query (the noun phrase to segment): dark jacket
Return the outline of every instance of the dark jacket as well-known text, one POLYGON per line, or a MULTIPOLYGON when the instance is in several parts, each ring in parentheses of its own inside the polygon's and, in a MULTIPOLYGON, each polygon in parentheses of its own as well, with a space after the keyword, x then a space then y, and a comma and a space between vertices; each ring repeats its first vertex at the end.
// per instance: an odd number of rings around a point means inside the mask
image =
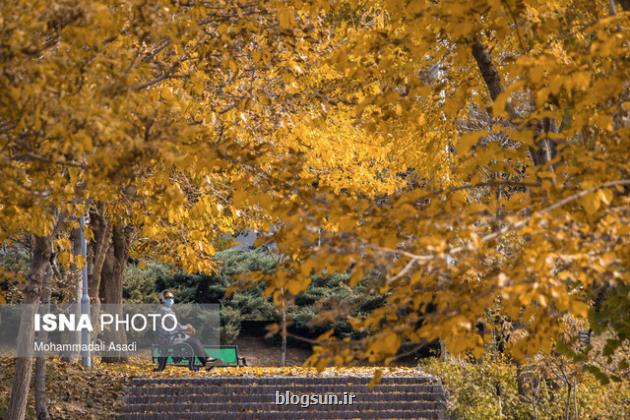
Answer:
POLYGON ((167 346, 181 343, 187 339, 188 337, 182 325, 178 322, 175 314, 171 308, 166 305, 162 305, 159 310, 161 316, 157 323, 156 332, 156 341, 159 346, 167 346), (176 324, 175 328, 170 331, 162 327, 162 317, 168 315, 170 317, 163 322, 169 329, 172 325, 172 320, 174 317, 176 324))

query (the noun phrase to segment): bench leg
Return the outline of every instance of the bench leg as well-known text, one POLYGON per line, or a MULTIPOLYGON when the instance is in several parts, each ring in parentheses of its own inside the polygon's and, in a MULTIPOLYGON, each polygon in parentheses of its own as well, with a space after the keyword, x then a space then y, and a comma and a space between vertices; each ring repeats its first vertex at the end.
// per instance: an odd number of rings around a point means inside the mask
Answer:
POLYGON ((189 361, 188 366, 189 370, 194 371, 198 371, 199 369, 196 365, 196 356, 193 356, 188 358, 189 361))
POLYGON ((155 369, 154 367, 154 371, 163 371, 166 367, 167 361, 167 357, 157 357, 158 365, 155 369))

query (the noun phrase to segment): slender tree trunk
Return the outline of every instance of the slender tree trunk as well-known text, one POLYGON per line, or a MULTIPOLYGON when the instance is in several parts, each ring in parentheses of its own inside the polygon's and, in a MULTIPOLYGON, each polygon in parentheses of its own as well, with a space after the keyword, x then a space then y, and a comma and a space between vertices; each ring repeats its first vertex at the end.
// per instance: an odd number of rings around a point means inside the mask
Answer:
POLYGON ((621 0, 621 4, 624 11, 630 11, 630 0, 621 0))
POLYGON ((577 398, 577 377, 578 376, 574 377, 573 388, 573 397, 574 413, 575 419, 579 419, 578 405, 577 398))
MULTIPOLYGON (((102 304, 109 304, 122 305, 123 301, 123 282, 124 272, 126 268, 131 238, 131 228, 120 225, 115 225, 112 230, 112 245, 109 250, 102 271, 100 289, 100 296, 102 304)), ((127 339, 126 334, 124 330, 116 331, 108 331, 104 333, 105 342, 111 342, 112 341, 121 344, 127 344, 127 339)), ((103 362, 118 363, 123 363, 127 361, 127 357, 123 353, 102 358, 103 362)), ((118 315, 123 316, 121 310, 118 315)))
POLYGON ((616 2, 615 0, 609 0, 609 12, 612 16, 616 16, 617 15, 616 2))
POLYGON ((479 39, 475 38, 472 45, 472 54, 476 61, 482 77, 488 89, 489 94, 493 101, 503 92, 500 76, 496 68, 493 63, 490 55, 479 39))
POLYGON ((571 383, 567 380, 566 385, 567 383, 567 395, 565 403, 565 411, 564 416, 565 420, 569 420, 570 418, 570 404, 572 391, 572 387, 571 383))
POLYGON ((282 308, 281 333, 282 337, 281 352, 281 366, 286 366, 287 344, 287 310, 286 299, 283 299, 282 308))
MULTIPOLYGON (((471 49, 472 55, 477 63, 479 70, 488 90, 490 96, 494 101, 504 91, 502 85, 500 75, 490 55, 485 47, 478 38, 474 38, 471 49)), ((537 128, 538 136, 543 135, 542 141, 539 141, 536 148, 529 148, 533 165, 542 165, 547 163, 553 159, 556 155, 556 151, 555 142, 547 137, 547 133, 557 131, 556 122, 548 118, 544 118, 537 128)), ((529 393, 529 388, 530 374, 525 372, 521 363, 516 361, 518 393, 522 397, 528 397, 529 393)), ((506 110, 512 119, 518 116, 516 111, 508 101, 506 105, 506 110)))
MULTIPOLYGON (((490 55, 485 47, 478 38, 474 38, 471 50, 473 56, 478 66, 479 70, 488 90, 488 92, 493 101, 504 91, 499 72, 494 64, 490 55)), ((557 132, 558 128, 556 122, 548 118, 544 118, 537 126, 537 137, 542 136, 542 140, 538 142, 537 147, 530 147, 531 158, 534 165, 542 165, 547 163, 557 156, 556 145, 554 141, 548 138, 548 132, 557 132)), ((505 111, 513 118, 518 116, 516 111, 508 100, 505 111)))
POLYGON ((90 241, 90 246, 92 249, 92 263, 89 269, 89 295, 91 299, 98 299, 99 295, 102 269, 111 243, 112 231, 108 218, 102 216, 96 212, 90 212, 90 225, 93 231, 94 235, 93 241, 90 241))
POLYGON ((89 265, 88 282, 88 291, 91 303, 91 313, 92 323, 95 328, 92 334, 92 340, 96 339, 100 333, 97 329, 97 321, 100 311, 100 287, 103 267, 111 243, 112 229, 108 218, 102 214, 102 209, 90 213, 90 226, 92 229, 94 238, 90 242, 89 247, 91 250, 90 257, 93 263, 89 265))
POLYGON ((31 261, 26 284, 24 288, 24 302, 29 309, 25 310, 20 321, 20 330, 18 336, 18 353, 24 356, 30 353, 30 357, 17 357, 16 362, 16 368, 12 388, 10 403, 6 418, 13 420, 24 420, 26 413, 27 403, 32 372, 32 348, 34 340, 34 329, 33 320, 39 303, 42 283, 50 266, 51 246, 51 236, 45 237, 33 236, 31 240, 31 261))
POLYGON ((521 361, 515 361, 516 366, 517 386, 518 395, 522 397, 527 396, 527 391, 526 376, 523 371, 523 367, 521 361))
MULTIPOLYGON (((38 420, 46 420, 50 418, 47 405, 46 394, 46 355, 43 353, 36 355, 35 376, 35 402, 36 416, 38 420)), ((49 264, 48 269, 43 280, 41 298, 41 303, 44 309, 46 313, 50 302, 52 287, 52 280, 53 272, 51 264, 49 264)), ((39 333, 39 341, 46 342, 48 334, 44 331, 39 333)))
POLYGON ((448 360, 448 354, 446 346, 443 339, 439 339, 440 353, 440 360, 444 361, 448 360))
MULTIPOLYGON (((70 279, 69 283, 71 284, 74 289, 74 293, 71 304, 75 310, 75 315, 78 319, 80 315, 80 303, 82 291, 82 286, 81 271, 73 262, 67 272, 67 275, 70 279)), ((80 233, 79 229, 74 229, 70 234, 70 238, 72 245, 72 253, 75 258, 81 255, 81 250, 80 233)), ((74 362, 78 360, 79 352, 63 351, 61 358, 63 362, 74 362)), ((81 338, 80 332, 76 331, 69 331, 67 334, 68 340, 67 342, 71 344, 80 344, 81 338)))
POLYGON ((503 409, 502 392, 502 388, 500 383, 495 384, 495 392, 498 399, 498 416, 499 418, 503 418, 503 409))

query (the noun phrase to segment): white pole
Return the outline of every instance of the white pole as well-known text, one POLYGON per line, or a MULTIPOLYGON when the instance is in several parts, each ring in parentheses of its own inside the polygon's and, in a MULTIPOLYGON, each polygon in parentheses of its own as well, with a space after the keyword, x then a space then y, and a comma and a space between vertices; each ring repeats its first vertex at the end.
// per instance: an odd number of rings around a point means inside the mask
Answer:
MULTIPOLYGON (((88 291, 87 251, 87 246, 84 229, 85 229, 85 215, 80 215, 80 234, 81 250, 83 258, 82 279, 81 314, 90 317, 90 301, 88 291)), ((91 367, 91 358, 89 349, 90 339, 90 333, 87 329, 83 329, 81 337, 82 347, 82 364, 86 367, 91 367)))

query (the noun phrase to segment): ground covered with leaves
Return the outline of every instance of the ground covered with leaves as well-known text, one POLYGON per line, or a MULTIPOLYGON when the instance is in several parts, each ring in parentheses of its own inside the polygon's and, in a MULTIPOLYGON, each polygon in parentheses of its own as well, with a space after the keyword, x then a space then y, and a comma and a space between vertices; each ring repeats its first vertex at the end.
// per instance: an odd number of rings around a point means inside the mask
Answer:
MULTIPOLYGON (((297 366, 283 367, 268 367, 216 368, 209 372, 191 372, 183 368, 170 367, 160 373, 152 372, 152 362, 145 358, 131 358, 127 364, 106 364, 96 361, 93 369, 85 369, 79 364, 62 363, 57 359, 50 359, 48 363, 48 382, 47 393, 51 418, 66 419, 115 419, 122 406, 126 386, 132 377, 275 376, 379 376, 409 376, 425 374, 435 375, 442 379, 447 393, 450 414, 457 419, 500 418, 530 418, 534 415, 541 419, 562 418, 566 400, 566 387, 552 381, 544 382, 537 391, 537 399, 524 401, 518 394, 516 376, 516 370, 513 365, 501 361, 474 363, 455 358, 444 361, 432 358, 424 361, 417 367, 360 367, 328 369, 320 373, 315 369, 297 366)), ((630 415, 630 384, 625 382, 602 385, 591 375, 585 373, 578 382, 577 401, 579 418, 592 419, 625 419, 630 415)), ((4 418, 8 404, 14 368, 14 359, 4 358, 0 361, 0 418, 4 418)), ((29 403, 28 418, 34 418, 33 399, 29 403)))
MULTIPOLYGON (((320 374, 327 376, 372 376, 380 369, 383 375, 408 376, 419 374, 418 370, 404 367, 386 368, 363 367, 331 369, 318 373, 316 369, 297 366, 283 367, 241 367, 215 368, 209 372, 203 371, 192 372, 185 368, 169 367, 163 372, 153 372, 153 364, 149 358, 133 357, 125 364, 108 364, 95 361, 93 368, 87 369, 76 363, 64 363, 57 359, 49 359, 47 366, 47 394, 51 417, 57 419, 104 419, 115 418, 122 406, 126 386, 132 377, 193 377, 216 376, 315 376, 320 374)), ((0 361, 0 418, 4 418, 10 396, 12 380, 14 372, 14 359, 3 357, 0 361)), ((34 403, 32 397, 29 401, 28 418, 34 418, 34 403)))

